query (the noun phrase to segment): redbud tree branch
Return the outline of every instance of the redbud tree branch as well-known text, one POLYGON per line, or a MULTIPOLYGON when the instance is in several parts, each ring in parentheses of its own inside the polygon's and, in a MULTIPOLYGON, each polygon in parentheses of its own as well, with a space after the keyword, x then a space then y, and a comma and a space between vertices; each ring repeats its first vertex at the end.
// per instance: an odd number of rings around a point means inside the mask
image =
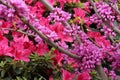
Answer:
MULTIPOLYGON (((96 70, 101 78, 103 80, 108 80, 108 79, 102 67, 102 65, 96 65, 96 70)), ((54 10, 53 6, 46 0, 40 0, 49 11, 50 11, 54 10)), ((66 20, 65 23, 66 24, 68 24, 66 20)), ((77 37, 78 39, 78 36, 77 37)))
MULTIPOLYGON (((37 34, 38 34, 40 38, 41 38, 48 44, 52 46, 63 53, 64 54, 65 54, 71 57, 71 58, 80 59, 78 56, 68 51, 57 45, 57 44, 50 40, 43 34, 35 28, 35 27, 28 23, 28 22, 24 17, 17 14, 16 14, 21 20, 24 24, 25 24, 33 31, 37 34)), ((9 8, 11 8, 11 6, 9 6, 9 5, 5 3, 0 0, 0 3, 8 7, 9 8)))
MULTIPOLYGON (((104 21, 104 20, 101 16, 97 11, 97 9, 95 5, 94 4, 93 0, 90 0, 91 4, 92 5, 95 12, 98 17, 99 18, 103 20, 103 23, 101 23, 102 26, 109 25, 109 23, 108 25, 106 21, 104 21), (105 22, 106 22, 106 23, 105 24, 105 22)), ((119 29, 114 26, 112 26, 112 29, 119 34, 120 34, 120 33, 119 29)), ((110 34, 109 36, 110 40, 114 43, 112 44, 115 44, 115 42, 111 36, 110 34)))
MULTIPOLYGON (((106 0, 104 1, 114 10, 120 15, 120 11, 114 7, 106 0)), ((113 26, 112 29, 120 35, 120 30, 115 26, 113 26)))
POLYGON ((19 29, 16 30, 11 28, 0 28, 3 30, 16 31, 26 35, 35 37, 35 35, 33 34, 31 34, 19 29))
MULTIPOLYGON (((46 0, 39 0, 49 11, 53 11, 54 9, 54 7, 46 0)), ((72 29, 68 22, 66 21, 62 22, 63 25, 69 27, 69 29, 72 29)), ((76 34, 76 38, 79 44, 81 43, 80 37, 77 35, 76 34)))
MULTIPOLYGON (((76 59, 80 59, 77 55, 73 54, 70 52, 65 50, 61 47, 57 45, 52 41, 49 40, 45 35, 38 31, 35 27, 28 23, 26 19, 23 17, 17 14, 17 15, 21 20, 21 21, 25 24, 32 30, 37 34, 48 44, 54 47, 65 54, 71 57, 76 59)), ((100 76, 102 80, 108 80, 105 74, 101 65, 96 65, 96 69, 100 76)), ((7 7, 12 8, 10 6, 4 3, 0 0, 0 4, 1 3, 7 6, 7 7)), ((52 8, 51 6, 50 10, 52 8)), ((43 1, 45 0, 41 0, 43 1)))
POLYGON ((52 41, 50 40, 43 34, 39 31, 33 26, 27 22, 27 20, 23 17, 18 15, 24 24, 25 24, 32 30, 37 34, 48 44, 52 46, 65 54, 71 57, 76 59, 80 59, 77 55, 70 53, 72 52, 67 51, 61 47, 57 45, 52 41))
MULTIPOLYGON (((103 80, 108 80, 108 78, 103 69, 102 65, 96 65, 96 70, 101 78, 103 80)), ((95 5, 94 4, 93 0, 90 0, 91 5, 92 5, 95 12, 97 16, 101 19, 102 19, 102 18, 97 11, 97 9, 95 5)), ((102 24, 103 26, 105 25, 103 24, 102 24)))

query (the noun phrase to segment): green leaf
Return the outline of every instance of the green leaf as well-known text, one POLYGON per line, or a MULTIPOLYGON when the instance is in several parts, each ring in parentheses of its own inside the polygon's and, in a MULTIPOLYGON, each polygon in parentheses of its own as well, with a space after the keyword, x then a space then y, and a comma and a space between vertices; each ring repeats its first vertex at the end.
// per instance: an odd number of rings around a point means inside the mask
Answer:
POLYGON ((83 8, 84 8, 84 4, 80 2, 79 1, 78 7, 83 8))
POLYGON ((27 78, 23 77, 23 80, 27 80, 27 78))
POLYGON ((22 78, 18 77, 15 78, 18 80, 24 80, 22 78))
POLYGON ((1 61, 0 63, 0 67, 4 67, 6 63, 6 61, 1 61))
POLYGON ((5 70, 1 71, 1 77, 4 77, 5 75, 5 71, 3 71, 5 70))

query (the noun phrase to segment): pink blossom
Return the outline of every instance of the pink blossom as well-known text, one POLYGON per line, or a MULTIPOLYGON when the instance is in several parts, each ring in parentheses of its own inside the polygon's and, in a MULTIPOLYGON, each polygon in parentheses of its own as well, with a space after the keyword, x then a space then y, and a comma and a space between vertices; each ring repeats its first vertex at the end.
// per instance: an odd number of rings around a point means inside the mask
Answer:
POLYGON ((49 80, 53 80, 53 77, 52 74, 49 78, 49 80))
POLYGON ((5 30, 4 28, 10 28, 11 26, 12 25, 8 22, 3 21, 5 20, 0 20, 0 30, 1 28, 3 32, 7 34, 9 33, 9 30, 5 30))
POLYGON ((90 12, 90 2, 87 2, 83 3, 84 5, 83 9, 87 11, 88 12, 90 12))
POLYGON ((104 48, 106 48, 110 46, 110 41, 109 40, 105 40, 105 38, 101 36, 102 37, 95 37, 95 42, 100 46, 104 48))
POLYGON ((30 41, 29 40, 27 36, 23 36, 19 37, 14 36, 14 41, 10 42, 10 49, 9 54, 6 55, 9 56, 14 57, 14 60, 20 60, 28 62, 30 60, 29 57, 30 53, 31 54, 34 49, 34 46, 32 42, 30 41))
POLYGON ((78 17, 77 18, 76 22, 85 23, 87 26, 92 23, 89 21, 89 17, 86 17, 86 14, 84 10, 80 8, 74 8, 74 17, 78 17))
POLYGON ((109 47, 110 45, 110 41, 105 39, 100 33, 100 32, 91 31, 87 33, 89 37, 94 39, 98 46, 105 48, 105 47, 109 47))
POLYGON ((34 0, 25 0, 26 3, 31 4, 33 1, 34 0))
POLYGON ((49 51, 48 47, 45 43, 41 42, 41 43, 36 45, 36 49, 37 47, 36 51, 39 56, 41 56, 48 52, 49 51))
POLYGON ((52 30, 56 32, 61 41, 65 42, 63 41, 72 42, 73 40, 73 38, 69 36, 69 35, 65 33, 64 35, 63 31, 64 33, 64 26, 63 25, 59 23, 55 23, 51 28, 52 30))
POLYGON ((73 79, 75 75, 71 73, 66 70, 62 69, 62 80, 72 80, 73 79))
POLYGON ((0 31, 0 56, 2 56, 8 54, 9 52, 8 39, 4 37, 2 33, 0 31))
POLYGON ((100 32, 90 31, 86 34, 91 38, 100 37, 101 36, 100 32))
POLYGON ((55 66, 57 64, 61 66, 62 66, 62 63, 61 63, 64 57, 62 53, 57 50, 55 50, 52 55, 55 55, 55 57, 53 58, 55 66))
POLYGON ((90 80, 91 78, 88 72, 83 72, 79 74, 77 80, 90 80))

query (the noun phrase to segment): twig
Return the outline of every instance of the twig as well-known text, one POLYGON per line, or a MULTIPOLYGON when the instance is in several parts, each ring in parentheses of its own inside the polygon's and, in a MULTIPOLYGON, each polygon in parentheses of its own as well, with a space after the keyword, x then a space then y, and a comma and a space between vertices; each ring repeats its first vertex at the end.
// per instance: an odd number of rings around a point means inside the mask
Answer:
MULTIPOLYGON (((103 69, 102 65, 97 65, 95 66, 96 70, 101 78, 103 80, 108 80, 108 78, 103 69)), ((93 7, 95 12, 100 19, 102 19, 102 18, 97 11, 97 9, 95 5, 94 4, 93 0, 90 0, 91 4, 93 7)), ((104 26, 103 22, 102 25, 104 26)))
MULTIPOLYGON (((54 9, 54 7, 46 0, 39 0, 49 11, 53 11, 54 9)), ((68 22, 67 21, 63 21, 62 23, 63 25, 69 27, 67 28, 72 29, 68 22)), ((79 36, 77 35, 76 34, 76 38, 79 44, 81 44, 81 41, 79 36)))
MULTIPOLYGON (((43 34, 36 29, 35 27, 28 23, 28 22, 24 17, 17 14, 16 14, 24 24, 25 24, 33 31, 37 34, 38 34, 40 38, 41 38, 48 44, 52 46, 62 52, 64 53, 62 54, 65 54, 71 57, 71 58, 80 59, 80 57, 74 54, 73 54, 70 52, 57 45, 57 44, 50 40, 43 34)), ((8 5, 3 2, 0 0, 0 4, 1 2, 4 6, 4 3, 6 7, 7 6, 9 8, 10 8, 12 7, 8 5)))
POLYGON ((120 15, 120 11, 114 7, 107 1, 105 0, 106 3, 113 9, 120 15))
POLYGON ((97 72, 98 72, 99 75, 102 80, 108 80, 107 76, 104 71, 102 65, 96 65, 96 67, 95 67, 97 72))
POLYGON ((0 28, 3 30, 7 30, 20 32, 20 33, 25 34, 29 36, 31 36, 35 37, 35 35, 28 33, 24 31, 17 29, 19 30, 15 30, 10 28, 0 28))
POLYGON ((113 36, 109 35, 109 38, 114 46, 115 42, 113 38, 113 36))
MULTIPOLYGON (((103 20, 103 23, 100 24, 103 26, 108 25, 110 24, 106 24, 109 22, 104 21, 104 20, 97 11, 97 9, 95 5, 94 4, 93 0, 90 0, 91 4, 92 5, 94 10, 98 17, 99 18, 103 20), (106 23, 105 24, 105 22, 106 22, 106 23)), ((114 26, 112 26, 112 29, 120 35, 120 30, 114 26)), ((115 42, 112 38, 110 34, 109 39, 110 37, 111 41, 115 43, 115 42)))
POLYGON ((24 24, 25 24, 32 30, 36 33, 48 44, 54 47, 65 54, 71 57, 76 59, 80 59, 77 55, 70 53, 72 52, 67 51, 61 47, 57 45, 52 41, 49 40, 45 35, 38 31, 35 27, 28 23, 26 19, 23 17, 18 15, 24 24))
POLYGON ((55 8, 51 5, 50 4, 47 0, 38 0, 43 3, 46 8, 50 11, 53 11, 54 9, 55 8))

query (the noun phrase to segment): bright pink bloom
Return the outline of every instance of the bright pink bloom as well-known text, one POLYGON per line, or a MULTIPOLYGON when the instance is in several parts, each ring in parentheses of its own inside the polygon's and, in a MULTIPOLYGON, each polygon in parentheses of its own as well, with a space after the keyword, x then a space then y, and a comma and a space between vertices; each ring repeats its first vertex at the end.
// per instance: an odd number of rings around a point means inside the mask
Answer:
POLYGON ((100 32, 91 31, 87 33, 90 38, 100 37, 101 36, 100 32))
POLYGON ((1 32, 0 33, 0 56, 5 55, 8 53, 9 53, 9 52, 8 39, 3 36, 1 32))
POLYGON ((105 39, 100 33, 100 32, 91 31, 87 33, 89 37, 94 39, 98 46, 105 48, 110 46, 110 41, 105 39))
POLYGON ((28 4, 30 4, 34 1, 32 0, 25 0, 25 2, 28 4))
POLYGON ((14 60, 21 60, 27 62, 30 60, 29 57, 29 56, 33 51, 35 48, 32 42, 30 41, 29 40, 27 36, 23 36, 19 37, 14 36, 14 41, 10 42, 10 49, 9 54, 6 55, 9 56, 14 57, 14 60))
POLYGON ((49 78, 49 80, 53 80, 53 77, 52 74, 49 78))
POLYGON ((88 72, 83 72, 79 74, 77 80, 90 80, 91 78, 88 72))
POLYGON ((75 75, 71 73, 66 70, 62 69, 62 80, 72 80, 73 79, 75 75))
POLYGON ((54 56, 55 54, 55 57, 53 58, 55 66, 57 64, 61 66, 63 64, 61 63, 64 57, 62 53, 57 50, 56 49, 53 53, 54 56))
POLYGON ((66 32, 64 35, 63 31, 64 33, 64 26, 63 25, 59 23, 55 23, 51 28, 52 30, 56 32, 62 42, 63 41, 72 42, 73 40, 72 36, 71 38, 66 32))
POLYGON ((8 34, 9 30, 3 29, 6 28, 10 28, 11 26, 12 25, 8 22, 6 22, 2 20, 0 20, 0 30, 2 27, 2 31, 7 34, 8 34))
POLYGON ((41 43, 36 45, 37 48, 36 51, 39 56, 41 56, 48 52, 49 52, 49 50, 47 44, 46 44, 42 42, 41 43))
POLYGON ((102 37, 95 37, 95 42, 101 47, 106 48, 110 46, 110 41, 109 40, 105 40, 105 38, 101 36, 102 37))
POLYGON ((83 18, 85 17, 85 11, 80 8, 74 8, 74 13, 75 11, 74 17, 78 17, 83 18))
POLYGON ((90 12, 90 3, 88 2, 86 2, 82 4, 84 4, 84 5, 83 9, 87 11, 88 12, 90 12))
POLYGON ((86 17, 86 14, 84 10, 80 8, 74 8, 74 17, 78 17, 77 18, 76 22, 84 23, 83 22, 87 25, 91 24, 90 23, 89 19, 90 18, 86 17))

